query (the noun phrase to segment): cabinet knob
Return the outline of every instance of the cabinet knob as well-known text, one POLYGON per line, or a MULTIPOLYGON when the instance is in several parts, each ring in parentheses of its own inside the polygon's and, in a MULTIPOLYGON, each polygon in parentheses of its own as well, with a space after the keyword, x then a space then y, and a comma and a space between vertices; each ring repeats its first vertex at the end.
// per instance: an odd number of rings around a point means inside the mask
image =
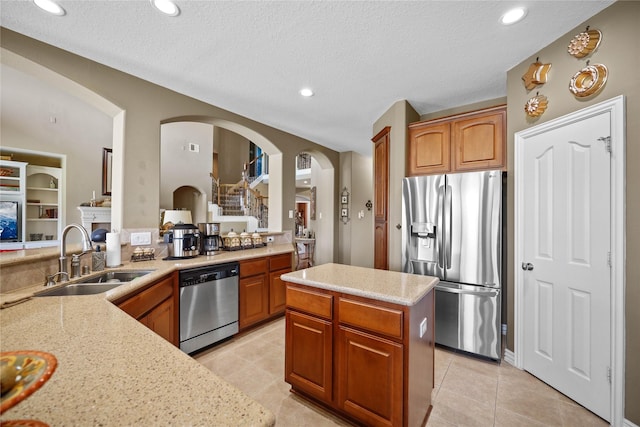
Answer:
POLYGON ((401 224, 396 224, 396 227, 399 231, 402 227, 401 224))

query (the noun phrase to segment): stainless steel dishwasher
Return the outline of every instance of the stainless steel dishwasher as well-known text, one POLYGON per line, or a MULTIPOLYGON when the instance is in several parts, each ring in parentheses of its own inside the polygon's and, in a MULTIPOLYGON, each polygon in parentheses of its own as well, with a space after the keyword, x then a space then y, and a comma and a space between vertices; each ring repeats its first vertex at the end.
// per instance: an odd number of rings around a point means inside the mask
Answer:
POLYGON ((183 270, 179 273, 180 289, 180 349, 186 353, 192 353, 237 333, 239 329, 238 322, 238 281, 239 267, 238 263, 226 263, 228 264, 215 265, 183 270))

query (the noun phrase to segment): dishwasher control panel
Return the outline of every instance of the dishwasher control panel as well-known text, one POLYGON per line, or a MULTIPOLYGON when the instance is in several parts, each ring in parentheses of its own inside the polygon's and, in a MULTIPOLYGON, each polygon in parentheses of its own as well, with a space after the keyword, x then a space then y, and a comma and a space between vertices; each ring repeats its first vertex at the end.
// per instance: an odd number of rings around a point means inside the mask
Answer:
POLYGON ((229 263, 231 264, 226 264, 202 267, 184 270, 180 272, 180 287, 191 286, 214 281, 221 280, 225 278, 237 276, 239 275, 239 265, 236 263, 229 263))

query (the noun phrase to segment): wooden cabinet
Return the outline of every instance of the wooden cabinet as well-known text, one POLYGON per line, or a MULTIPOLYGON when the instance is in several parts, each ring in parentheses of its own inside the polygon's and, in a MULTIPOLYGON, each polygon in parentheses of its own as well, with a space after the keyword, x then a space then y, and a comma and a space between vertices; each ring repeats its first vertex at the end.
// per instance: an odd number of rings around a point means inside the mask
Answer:
POLYGON ((171 275, 152 283, 141 289, 133 296, 129 295, 122 299, 113 301, 118 307, 164 338, 175 346, 179 346, 179 321, 178 314, 179 306, 178 281, 177 272, 171 275))
POLYGON ((339 329, 337 362, 339 383, 337 393, 338 405, 343 411, 369 426, 400 426, 403 422, 403 345, 383 338, 346 327, 341 326, 339 329))
POLYGON ((390 127, 386 127, 371 140, 375 143, 374 150, 374 230, 375 235, 374 260, 374 268, 383 269, 388 269, 388 214, 389 192, 389 161, 390 127))
POLYGON ((290 272, 292 265, 291 253, 240 261, 239 298, 239 326, 241 330, 277 315, 284 313, 285 305, 285 292, 284 285, 280 278, 282 274, 290 272))
POLYGON ((292 387, 293 391, 317 401, 332 410, 358 423, 373 426, 424 425, 431 403, 431 392, 433 388, 433 367, 434 341, 433 326, 428 326, 421 330, 420 324, 433 325, 434 302, 432 290, 414 306, 409 307, 287 282, 286 338, 285 357, 285 379, 292 387))
POLYGON ((501 106, 431 121, 414 123, 409 126, 409 142, 407 164, 407 172, 409 176, 415 175, 436 174, 477 170, 500 169, 506 167, 506 107, 501 106))
POLYGON ((291 254, 284 254, 270 257, 269 262, 269 315, 284 313, 286 302, 286 298, 285 285, 280 276, 292 271, 292 259, 291 254))
POLYGON ((333 374, 332 369, 333 346, 332 325, 330 321, 325 320, 289 310, 286 314, 286 335, 285 352, 290 356, 285 359, 285 377, 288 382, 312 396, 325 401, 332 401, 332 392, 333 388, 332 381, 333 374))
POLYGON ((267 258, 260 258, 240 262, 239 299, 239 328, 241 329, 255 323, 268 318, 269 289, 267 280, 268 268, 268 262, 267 258))

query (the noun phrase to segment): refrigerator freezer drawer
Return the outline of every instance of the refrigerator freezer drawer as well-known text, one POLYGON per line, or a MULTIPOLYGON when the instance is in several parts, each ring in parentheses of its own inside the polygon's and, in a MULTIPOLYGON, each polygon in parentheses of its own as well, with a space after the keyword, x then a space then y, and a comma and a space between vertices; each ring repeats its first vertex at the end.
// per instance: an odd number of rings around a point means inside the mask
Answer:
POLYGON ((436 286, 435 311, 435 333, 436 343, 453 348, 473 353, 493 359, 501 359, 501 323, 500 290, 475 286, 449 284, 445 282, 436 286))

